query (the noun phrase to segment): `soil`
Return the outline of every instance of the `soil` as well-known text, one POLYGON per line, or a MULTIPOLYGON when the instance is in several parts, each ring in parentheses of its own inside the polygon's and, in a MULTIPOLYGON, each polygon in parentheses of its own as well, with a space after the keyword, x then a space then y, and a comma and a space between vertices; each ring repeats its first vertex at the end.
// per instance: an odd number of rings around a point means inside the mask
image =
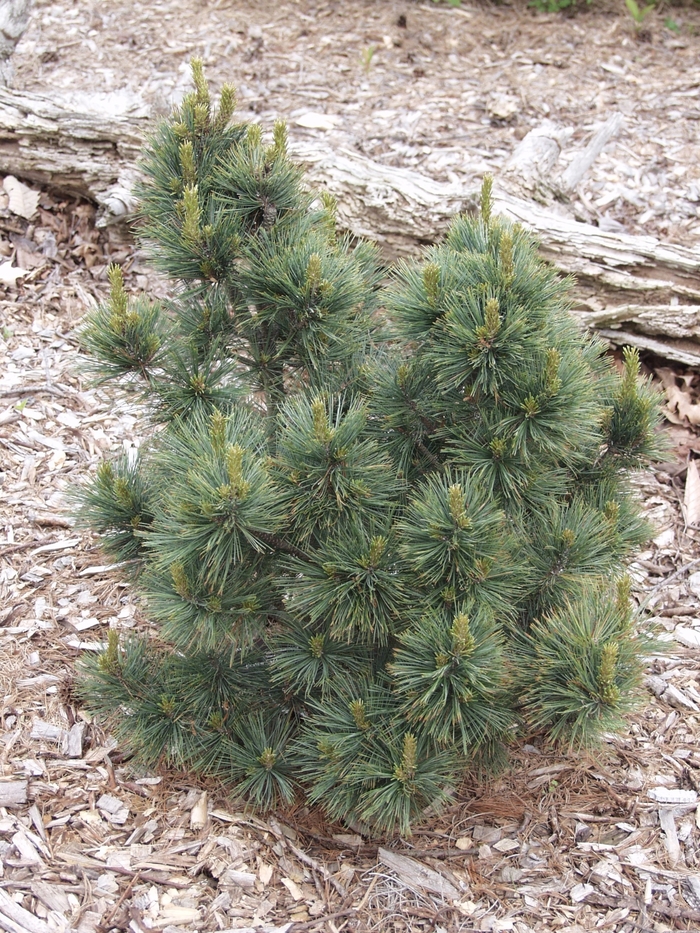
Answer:
POLYGON ((334 147, 352 147, 380 162, 415 168, 436 179, 472 181, 486 172, 496 173, 528 130, 548 119, 573 133, 560 160, 562 169, 612 112, 621 112, 626 123, 579 187, 575 215, 614 230, 651 234, 688 245, 700 238, 700 165, 697 159, 697 129, 700 116, 700 8, 662 5, 637 29, 621 0, 606 0, 607 6, 576 4, 566 14, 541 14, 527 6, 463 4, 458 8, 399 0, 314 0, 248 3, 235 0, 164 0, 136 5, 130 0, 37 1, 32 20, 15 53, 16 85, 28 90, 65 92, 87 90, 141 95, 159 111, 165 113, 189 85, 189 58, 200 55, 215 89, 227 80, 237 86, 242 114, 270 126, 277 117, 289 121, 293 140, 321 136, 334 147))
MULTIPOLYGON (((0 289, 0 682, 4 695, 0 741, 0 926, 37 933, 166 930, 354 931, 463 930, 582 933, 599 927, 620 932, 700 929, 697 791, 700 787, 700 571, 697 411, 698 377, 676 370, 662 373, 674 424, 669 462, 637 480, 656 537, 631 566, 637 594, 660 628, 640 706, 625 731, 589 755, 553 751, 528 735, 513 743, 510 768, 486 780, 471 777, 444 816, 427 820, 411 839, 382 840, 387 848, 422 863, 422 883, 417 883, 415 862, 390 867, 375 841, 300 808, 260 818, 216 785, 185 774, 141 772, 75 701, 74 662, 104 645, 108 628, 149 631, 148 615, 117 568, 107 565, 95 537, 73 526, 66 494, 106 454, 140 445, 141 424, 128 399, 89 383, 80 357, 75 330, 83 313, 104 296, 107 262, 122 262, 131 291, 163 289, 130 240, 114 229, 95 230, 93 206, 43 190, 37 212, 29 221, 13 214, 0 198, 0 253, 31 273, 0 289), (426 869, 438 873, 440 894, 426 886, 426 869)), ((14 57, 16 86, 46 93, 91 90, 140 95, 164 113, 188 86, 188 60, 200 54, 215 89, 227 79, 237 85, 242 115, 270 126, 277 117, 289 121, 292 138, 316 138, 452 182, 499 170, 525 133, 546 118, 573 131, 562 165, 615 110, 624 114, 626 127, 606 148, 578 189, 575 209, 583 220, 688 244, 700 238, 700 173, 694 141, 700 113, 700 9, 667 7, 649 15, 640 34, 622 6, 573 8, 574 15, 542 14, 525 7, 421 4, 399 0, 261 3, 164 0, 136 6, 129 0, 39 1, 14 57)))

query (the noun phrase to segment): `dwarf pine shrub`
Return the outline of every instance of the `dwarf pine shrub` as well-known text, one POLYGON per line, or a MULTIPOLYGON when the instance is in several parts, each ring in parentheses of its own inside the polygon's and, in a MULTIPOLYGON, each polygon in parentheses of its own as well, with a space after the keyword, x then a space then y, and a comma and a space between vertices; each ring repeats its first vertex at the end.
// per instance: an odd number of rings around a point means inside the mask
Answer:
POLYGON ((270 808, 303 795, 331 818, 365 824, 376 832, 409 831, 411 823, 447 799, 470 764, 494 760, 519 726, 577 746, 620 724, 638 685, 643 640, 634 628, 624 562, 649 534, 630 489, 629 474, 654 456, 658 400, 639 374, 637 351, 627 349, 619 374, 595 338, 581 333, 567 310, 568 283, 537 258, 536 245, 523 229, 493 215, 489 179, 484 182, 479 215, 456 217, 443 243, 386 273, 373 246, 337 231, 333 197, 311 191, 287 153, 285 125, 278 123, 270 141, 256 124, 233 123, 234 92, 226 86, 215 110, 199 62, 193 63, 195 90, 157 131, 145 152, 141 234, 156 264, 174 283, 172 300, 128 297, 119 267, 110 268, 111 298, 86 319, 81 336, 101 376, 137 390, 153 433, 136 460, 107 460, 81 494, 83 519, 101 535, 104 548, 128 564, 158 637, 111 638, 105 653, 82 664, 81 691, 90 709, 107 715, 118 736, 146 763, 160 762, 222 777, 257 807, 270 808))

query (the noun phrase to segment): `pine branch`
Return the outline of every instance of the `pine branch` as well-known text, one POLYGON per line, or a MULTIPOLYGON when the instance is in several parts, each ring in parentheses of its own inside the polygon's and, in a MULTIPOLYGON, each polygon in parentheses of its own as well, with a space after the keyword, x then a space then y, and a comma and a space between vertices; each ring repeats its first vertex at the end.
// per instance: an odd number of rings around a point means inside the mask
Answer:
POLYGON ((302 550, 279 536, 265 532, 257 531, 257 536, 266 544, 270 547, 276 550, 290 555, 308 563, 312 561, 312 557, 302 550))

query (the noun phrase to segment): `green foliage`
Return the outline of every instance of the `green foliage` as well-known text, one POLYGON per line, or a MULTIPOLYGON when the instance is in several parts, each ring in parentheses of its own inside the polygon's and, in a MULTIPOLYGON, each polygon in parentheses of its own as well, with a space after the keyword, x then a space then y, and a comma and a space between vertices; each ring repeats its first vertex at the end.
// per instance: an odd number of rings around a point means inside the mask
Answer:
POLYGON ((79 518, 84 527, 88 527, 102 535, 102 545, 108 552, 119 560, 135 559, 142 551, 144 544, 143 531, 153 524, 156 491, 154 482, 134 449, 131 456, 125 454, 114 460, 101 462, 91 483, 76 493, 80 504, 79 518))
POLYGON ((296 752, 302 781, 309 784, 309 799, 322 805, 331 819, 354 820, 369 823, 378 831, 410 833, 410 824, 429 806, 438 806, 446 800, 450 788, 458 783, 458 756, 451 749, 439 746, 426 736, 417 734, 400 714, 394 697, 387 684, 378 679, 372 684, 361 683, 353 689, 339 690, 333 698, 310 704, 308 717, 303 724, 296 752))
MULTIPOLYGON (((626 9, 634 24, 635 31, 639 32, 648 16, 656 7, 656 1, 641 7, 636 0, 624 0, 626 9)), ((577 0, 529 0, 529 5, 540 12, 555 13, 576 6, 577 0)), ((670 17, 669 18, 664 21, 664 25, 674 31, 680 29, 670 17)), ((592 0, 586 0, 587 5, 591 4, 592 0)))
POLYGON ((159 304, 127 297, 119 269, 112 268, 110 300, 86 319, 82 334, 98 376, 141 391, 154 432, 137 457, 105 462, 80 493, 82 520, 102 535, 105 547, 143 572, 133 576, 159 636, 120 643, 113 632, 103 655, 84 661, 80 688, 90 708, 110 719, 120 739, 143 759, 216 774, 261 809, 290 803, 303 793, 332 819, 355 820, 376 832, 410 832, 411 824, 449 799, 467 767, 492 761, 523 722, 553 741, 582 745, 617 724, 633 699, 643 648, 621 579, 626 561, 649 534, 627 478, 657 453, 658 398, 639 374, 639 357, 629 349, 619 374, 596 339, 579 333, 568 312, 567 283, 537 258, 536 244, 523 229, 494 216, 490 179, 484 182, 480 214, 456 218, 444 242, 392 270, 388 286, 374 247, 337 234, 332 196, 315 197, 286 153, 286 130, 278 123, 269 141, 257 125, 230 124, 235 97, 227 87, 214 109, 199 62, 193 65, 195 90, 156 132, 144 157, 143 232, 154 260, 174 281, 176 298, 159 304))
MULTIPOLYGON (((530 0, 529 4, 539 12, 556 13, 576 5, 577 0, 530 0)), ((593 0, 586 0, 586 4, 590 4, 593 0)))
POLYGON ((416 731, 447 747, 456 747, 468 758, 485 745, 489 746, 501 740, 511 725, 512 712, 507 693, 508 680, 504 665, 502 638, 493 618, 489 615, 484 602, 463 604, 450 610, 433 610, 421 617, 401 636, 390 669, 401 710, 416 731), (476 606, 476 616, 469 610, 476 606))
POLYGON ((517 665, 513 666, 522 691, 523 708, 533 726, 547 731, 553 739, 565 738, 572 746, 588 745, 594 735, 620 727, 622 716, 631 706, 640 683, 640 656, 645 650, 644 639, 633 632, 630 607, 623 582, 616 593, 604 587, 573 603, 566 602, 557 610, 535 622, 528 633, 518 641, 517 665), (566 652, 561 651, 562 642, 566 643, 566 652))
POLYGON ((369 73, 373 57, 377 50, 377 45, 372 44, 362 49, 360 56, 360 61, 365 72, 369 73))
POLYGON ((164 330, 163 313, 159 304, 151 304, 143 300, 132 302, 125 292, 122 271, 119 266, 111 265, 108 270, 110 285, 109 301, 87 316, 81 333, 83 346, 91 355, 95 372, 103 381, 136 373, 150 381, 150 375, 158 366, 166 334, 164 330))
POLYGON ((636 0, 625 0, 625 5, 629 14, 633 21, 636 30, 640 30, 644 22, 648 16, 655 8, 655 3, 653 2, 645 6, 640 6, 636 0))

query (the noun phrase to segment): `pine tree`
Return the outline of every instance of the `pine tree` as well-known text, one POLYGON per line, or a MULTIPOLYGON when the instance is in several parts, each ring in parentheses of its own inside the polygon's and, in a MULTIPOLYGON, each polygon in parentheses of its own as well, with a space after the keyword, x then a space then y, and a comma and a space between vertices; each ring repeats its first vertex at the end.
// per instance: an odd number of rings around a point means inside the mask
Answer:
POLYGON ((111 297, 85 321, 81 335, 99 376, 137 388, 154 431, 136 461, 107 461, 81 493, 82 515, 114 556, 127 561, 159 635, 119 640, 113 632, 105 653, 82 666, 81 690, 89 707, 108 716, 118 736, 142 759, 219 775, 258 807, 274 807, 304 794, 332 818, 363 823, 377 832, 410 832, 411 823, 449 798, 468 765, 496 760, 520 725, 578 747, 617 725, 635 696, 644 644, 633 616, 624 562, 648 536, 628 475, 655 456, 659 399, 640 375, 637 351, 626 350, 620 375, 596 339, 580 332, 568 310, 568 283, 537 258, 536 245, 523 228, 493 216, 490 179, 483 184, 480 215, 456 217, 444 242, 386 273, 374 247, 337 231, 333 197, 310 191, 287 153, 285 125, 278 123, 269 141, 255 124, 232 123, 235 93, 225 86, 215 110, 199 61, 192 63, 195 89, 153 137, 145 154, 141 234, 155 262, 174 282, 173 299, 159 303, 127 296, 120 268, 110 268, 111 297))

